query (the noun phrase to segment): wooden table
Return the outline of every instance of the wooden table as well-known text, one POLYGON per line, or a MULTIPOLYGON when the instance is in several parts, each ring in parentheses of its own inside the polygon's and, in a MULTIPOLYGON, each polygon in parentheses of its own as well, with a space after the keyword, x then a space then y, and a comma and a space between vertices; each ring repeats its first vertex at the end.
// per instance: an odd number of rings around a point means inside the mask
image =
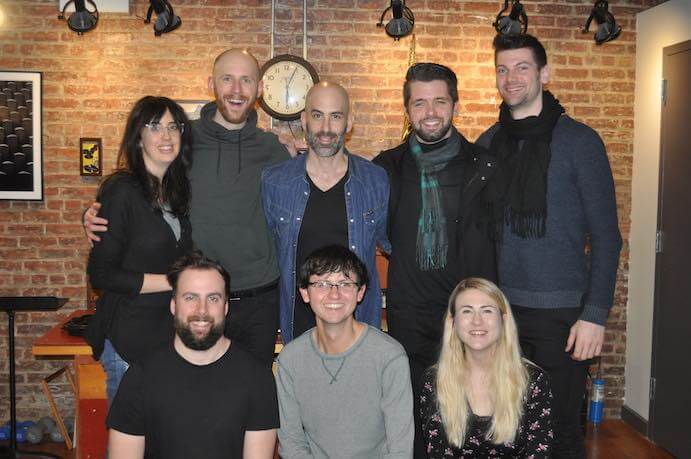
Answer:
POLYGON ((32 348, 33 355, 39 358, 54 358, 61 357, 71 359, 76 377, 75 422, 75 458, 104 459, 107 440, 107 431, 105 425, 105 420, 108 408, 106 395, 105 374, 100 364, 93 360, 91 347, 87 344, 84 338, 72 336, 62 329, 62 325, 73 317, 77 317, 94 311, 79 310, 74 312, 35 341, 32 348))
POLYGON ((66 331, 62 329, 63 324, 75 317, 93 313, 93 311, 79 310, 71 313, 69 316, 53 327, 33 343, 32 350, 33 355, 42 357, 51 356, 92 356, 92 348, 88 345, 83 337, 77 337, 69 335, 66 331))

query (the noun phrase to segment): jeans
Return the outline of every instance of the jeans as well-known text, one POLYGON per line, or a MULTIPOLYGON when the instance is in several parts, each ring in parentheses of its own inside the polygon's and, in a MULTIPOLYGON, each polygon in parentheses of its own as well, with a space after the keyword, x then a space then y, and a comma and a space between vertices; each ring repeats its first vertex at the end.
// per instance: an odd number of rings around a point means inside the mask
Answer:
POLYGON ((122 359, 115 349, 110 341, 106 338, 104 345, 104 349, 100 358, 100 362, 106 374, 106 388, 109 407, 114 398, 121 380, 125 373, 129 367, 128 363, 122 359))

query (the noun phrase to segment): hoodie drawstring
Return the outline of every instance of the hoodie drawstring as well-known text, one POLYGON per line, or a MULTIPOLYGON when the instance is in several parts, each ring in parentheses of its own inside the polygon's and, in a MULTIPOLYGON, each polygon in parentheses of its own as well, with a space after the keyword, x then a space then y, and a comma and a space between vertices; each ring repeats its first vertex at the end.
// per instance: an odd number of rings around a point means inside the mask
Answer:
POLYGON ((237 130, 238 142, 238 166, 237 173, 239 176, 241 169, 242 156, 241 145, 242 142, 241 137, 241 130, 237 130))
POLYGON ((221 142, 217 142, 217 156, 216 173, 217 179, 220 175, 220 167, 221 155, 221 151, 222 147, 221 146, 221 142))

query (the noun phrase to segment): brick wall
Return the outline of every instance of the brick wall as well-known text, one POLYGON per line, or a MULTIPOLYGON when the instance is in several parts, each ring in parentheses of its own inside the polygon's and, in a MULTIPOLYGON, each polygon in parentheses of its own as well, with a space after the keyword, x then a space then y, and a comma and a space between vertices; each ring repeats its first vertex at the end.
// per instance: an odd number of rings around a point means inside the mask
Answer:
MULTIPOLYGON (((130 0, 132 15, 102 13, 97 29, 82 36, 72 33, 63 21, 56 20, 57 0, 2 0, 4 22, 0 23, 0 69, 43 71, 43 118, 45 197, 43 202, 0 201, 0 295, 56 295, 71 298, 60 313, 27 313, 17 315, 18 401, 20 418, 44 416, 49 411, 37 382, 64 362, 37 360, 31 355, 31 342, 72 310, 85 307, 85 261, 89 252, 79 224, 80 212, 94 196, 98 180, 78 176, 78 142, 80 137, 102 137, 105 152, 104 165, 106 172, 114 166, 117 147, 131 103, 144 94, 161 94, 177 99, 207 99, 206 80, 214 56, 227 47, 247 47, 263 62, 270 56, 270 0, 171 0, 184 23, 176 32, 155 39, 150 25, 142 24, 148 1, 130 0)), ((624 240, 614 308, 609 321, 603 360, 607 384, 607 416, 617 417, 622 403, 626 336, 626 306, 631 193, 635 41, 635 13, 661 2, 657 0, 612 0, 609 7, 625 30, 617 41, 600 46, 579 32, 592 6, 589 0, 529 1, 524 2, 530 19, 530 31, 545 41, 552 69, 552 88, 571 115, 596 129, 606 143, 616 182, 620 224, 624 240)), ((338 81, 351 91, 356 123, 348 148, 368 158, 398 143, 403 120, 400 88, 408 60, 410 38, 395 42, 374 26, 388 0, 309 0, 308 5, 309 58, 322 77, 338 81)), ((438 61, 452 67, 459 75, 461 112, 455 124, 472 140, 496 119, 498 97, 494 88, 490 23, 500 8, 500 1, 408 0, 416 16, 417 61, 438 61)), ((276 53, 302 54, 301 0, 278 0, 276 53)), ((8 417, 6 319, 0 319, 0 421, 8 417)), ((57 389, 62 407, 69 404, 64 387, 57 389)), ((269 119, 262 113, 260 123, 265 127, 269 119)))

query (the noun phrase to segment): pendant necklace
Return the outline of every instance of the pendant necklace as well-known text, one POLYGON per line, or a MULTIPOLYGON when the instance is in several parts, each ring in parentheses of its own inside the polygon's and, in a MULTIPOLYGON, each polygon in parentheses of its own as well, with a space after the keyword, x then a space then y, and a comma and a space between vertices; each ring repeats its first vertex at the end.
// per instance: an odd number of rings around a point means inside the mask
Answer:
POLYGON ((346 358, 347 357, 343 357, 341 362, 338 368, 335 373, 332 373, 326 364, 326 362, 324 358, 322 356, 321 360, 324 368, 331 378, 330 385, 337 381, 337 378, 344 365, 346 358))

